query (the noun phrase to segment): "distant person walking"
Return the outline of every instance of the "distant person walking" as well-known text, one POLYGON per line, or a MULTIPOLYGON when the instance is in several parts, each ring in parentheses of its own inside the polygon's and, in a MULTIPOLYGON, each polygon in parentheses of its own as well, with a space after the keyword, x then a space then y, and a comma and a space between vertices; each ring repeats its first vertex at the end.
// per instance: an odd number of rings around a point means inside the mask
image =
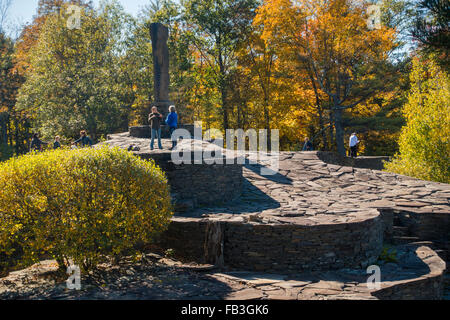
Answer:
POLYGON ((358 148, 358 144, 360 143, 356 134, 357 133, 353 133, 350 138, 350 144, 349 142, 351 154, 352 159, 357 157, 358 148))
POLYGON ((151 129, 151 140, 150 149, 154 151, 154 143, 156 136, 158 139, 158 145, 159 149, 164 149, 162 148, 161 135, 161 123, 163 119, 162 115, 158 112, 158 110, 156 106, 152 107, 152 112, 149 116, 149 120, 151 129))
POLYGON ((55 139, 53 146, 53 148, 54 150, 59 149, 62 147, 60 141, 60 137, 58 136, 56 136, 55 139))
POLYGON ((84 130, 80 132, 80 138, 74 142, 73 141, 72 145, 76 145, 81 144, 81 147, 85 148, 86 147, 92 147, 93 144, 91 139, 87 136, 87 132, 84 130))
POLYGON ((178 126, 178 115, 177 115, 175 106, 170 106, 169 109, 169 114, 166 119, 166 123, 169 127, 170 134, 172 141, 172 146, 170 150, 172 150, 176 147, 177 143, 177 142, 176 138, 172 138, 173 134, 177 128, 178 126))
POLYGON ((309 138, 305 138, 305 143, 303 147, 302 151, 313 151, 313 145, 311 141, 310 142, 309 138))
POLYGON ((48 145, 48 143, 43 141, 39 139, 39 134, 35 133, 33 136, 30 146, 30 152, 41 152, 43 149, 43 145, 48 145))

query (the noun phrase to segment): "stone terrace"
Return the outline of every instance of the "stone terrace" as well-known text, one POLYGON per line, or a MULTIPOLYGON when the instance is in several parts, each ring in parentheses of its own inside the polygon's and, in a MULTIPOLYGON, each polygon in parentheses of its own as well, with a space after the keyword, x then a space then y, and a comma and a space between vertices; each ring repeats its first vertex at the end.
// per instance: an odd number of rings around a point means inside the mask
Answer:
MULTIPOLYGON (((418 180, 413 178, 375 170, 354 168, 327 164, 320 160, 316 152, 304 152, 294 153, 282 152, 280 156, 280 169, 279 174, 272 176, 263 176, 259 174, 261 165, 251 165, 247 164, 244 170, 244 176, 247 180, 241 201, 218 210, 213 208, 206 208, 189 213, 189 216, 198 217, 209 213, 209 219, 238 219, 243 221, 257 213, 261 221, 287 223, 294 222, 300 219, 308 219, 313 225, 325 217, 330 222, 347 221, 361 212, 371 212, 371 208, 404 211, 419 214, 428 214, 435 217, 450 218, 450 185, 418 180), (278 204, 272 209, 273 203, 278 204)), ((433 228, 449 227, 450 220, 446 220, 447 224, 433 226, 433 228)), ((436 229, 423 231, 432 233, 436 229)))
MULTIPOLYGON (((448 239, 450 227, 450 185, 434 183, 374 170, 353 168, 327 164, 318 158, 318 153, 281 153, 280 158, 280 172, 276 176, 260 176, 261 165, 247 165, 244 169, 244 189, 242 197, 233 203, 219 207, 205 207, 176 215, 163 243, 167 247, 178 248, 188 259, 201 260, 202 255, 208 257, 209 253, 203 251, 203 243, 211 222, 226 223, 223 233, 225 264, 240 268, 244 267, 256 270, 307 269, 312 267, 322 269, 371 264, 384 242, 400 243, 424 240, 435 240, 448 239), (188 234, 199 234, 198 238, 191 236, 190 243, 180 239, 188 234), (299 262, 306 259, 310 261, 299 262)), ((215 261, 205 260, 210 263, 215 261)))
POLYGON ((381 288, 369 289, 366 284, 367 275, 364 270, 345 269, 336 271, 298 273, 294 275, 272 274, 242 271, 220 272, 207 266, 185 265, 179 262, 150 253, 141 261, 124 261, 120 266, 104 264, 99 267, 101 271, 88 277, 82 275, 82 290, 69 292, 66 288, 65 279, 57 276, 57 265, 55 261, 44 261, 27 269, 10 273, 7 277, 0 279, 0 299, 9 299, 94 300, 114 299, 125 300, 134 299, 169 300, 173 299, 198 300, 264 300, 268 299, 285 300, 335 300, 412 299, 440 299, 442 292, 441 274, 445 266, 444 262, 428 247, 408 245, 397 247, 400 263, 388 263, 381 266, 382 278, 381 288))
MULTIPOLYGON (((188 207, 176 214, 168 230, 162 237, 159 244, 162 249, 174 249, 176 256, 183 261, 214 264, 229 271, 271 273, 290 275, 299 275, 308 272, 336 272, 341 275, 343 270, 352 270, 357 273, 367 266, 376 263, 384 245, 391 244, 413 243, 434 252, 425 246, 431 247, 445 260, 449 258, 450 210, 450 185, 423 181, 408 177, 370 169, 346 167, 348 160, 339 165, 339 159, 320 152, 281 152, 279 158, 279 172, 272 176, 261 176, 261 168, 269 166, 267 160, 252 165, 248 159, 243 171, 243 186, 242 195, 239 199, 212 206, 188 207)), ((171 154, 167 151, 148 151, 149 140, 132 138, 125 134, 111 136, 107 144, 127 148, 131 143, 140 145, 141 150, 135 154, 147 159, 155 157, 159 154, 171 154)), ((432 268, 435 275, 433 287, 441 286, 445 262, 441 268, 432 268)), ((402 280, 418 285, 412 288, 418 289, 421 283, 415 275, 410 274, 411 278, 402 280)), ((407 286, 402 283, 398 296, 408 297, 407 286)), ((423 265, 430 255, 418 256, 423 265)), ((437 297, 430 293, 429 298, 437 297)))

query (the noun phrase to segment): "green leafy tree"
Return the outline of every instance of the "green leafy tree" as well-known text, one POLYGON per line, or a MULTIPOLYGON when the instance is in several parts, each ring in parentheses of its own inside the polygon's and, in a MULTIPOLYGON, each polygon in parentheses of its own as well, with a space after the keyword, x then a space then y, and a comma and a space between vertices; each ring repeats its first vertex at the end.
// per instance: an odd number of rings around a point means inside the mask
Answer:
POLYGON ((408 101, 402 109, 407 122, 401 133, 399 144, 400 152, 391 163, 387 163, 386 168, 390 171, 427 180, 450 183, 450 79, 448 73, 444 72, 430 57, 416 57, 413 62, 413 69, 411 73, 411 90, 408 97, 408 101))
POLYGON ((184 18, 192 37, 192 42, 195 46, 202 56, 202 60, 207 64, 212 73, 216 87, 220 93, 222 120, 222 126, 224 130, 230 128, 230 114, 231 110, 229 94, 232 87, 230 80, 233 71, 236 65, 237 44, 242 41, 244 32, 251 23, 258 2, 254 0, 188 0, 182 3, 185 7, 184 18))
POLYGON ((11 70, 13 66, 12 59, 13 46, 11 41, 0 32, 0 159, 6 159, 10 154, 10 147, 8 144, 8 136, 10 117, 11 100, 12 92, 11 70))
POLYGON ((26 118, 19 112, 15 108, 17 92, 23 81, 23 77, 16 72, 14 66, 14 42, 10 39, 0 32, 0 160, 4 160, 12 156, 14 152, 18 154, 25 149, 27 135, 28 131, 26 118))
POLYGON ((129 26, 129 18, 117 2, 103 2, 98 11, 86 9, 81 12, 81 28, 72 30, 68 29, 66 9, 50 14, 41 30, 38 42, 30 52, 32 71, 28 74, 26 82, 19 92, 18 107, 28 112, 33 118, 35 128, 40 129, 46 138, 56 135, 75 137, 80 129, 86 128, 95 140, 106 134, 127 129, 129 112, 132 98, 131 89, 125 83, 121 59, 126 51, 125 36, 129 26))
POLYGON ((436 60, 449 71, 450 69, 450 1, 446 0, 422 0, 420 3, 420 7, 422 14, 416 21, 413 35, 420 43, 425 50, 429 52, 435 52, 439 53, 439 59, 436 60))

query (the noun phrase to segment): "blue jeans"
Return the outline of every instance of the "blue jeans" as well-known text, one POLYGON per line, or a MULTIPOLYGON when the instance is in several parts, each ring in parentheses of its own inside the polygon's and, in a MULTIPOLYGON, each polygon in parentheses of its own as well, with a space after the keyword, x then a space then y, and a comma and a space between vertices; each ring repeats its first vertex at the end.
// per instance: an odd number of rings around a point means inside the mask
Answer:
POLYGON ((172 137, 175 130, 176 132, 177 128, 173 127, 171 127, 170 130, 170 134, 172 142, 172 148, 175 148, 177 144, 177 140, 172 137))
POLYGON ((162 149, 161 136, 161 129, 151 129, 151 140, 150 149, 153 150, 154 148, 154 143, 156 136, 158 139, 158 145, 159 149, 162 149))

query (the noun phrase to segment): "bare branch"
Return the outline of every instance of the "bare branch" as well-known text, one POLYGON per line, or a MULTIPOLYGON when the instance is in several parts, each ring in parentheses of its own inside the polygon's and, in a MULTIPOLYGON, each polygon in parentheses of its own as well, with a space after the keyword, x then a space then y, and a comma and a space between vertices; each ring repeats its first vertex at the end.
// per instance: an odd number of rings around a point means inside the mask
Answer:
POLYGON ((7 14, 12 3, 12 0, 0 0, 0 32, 3 32, 5 23, 7 18, 7 14))

